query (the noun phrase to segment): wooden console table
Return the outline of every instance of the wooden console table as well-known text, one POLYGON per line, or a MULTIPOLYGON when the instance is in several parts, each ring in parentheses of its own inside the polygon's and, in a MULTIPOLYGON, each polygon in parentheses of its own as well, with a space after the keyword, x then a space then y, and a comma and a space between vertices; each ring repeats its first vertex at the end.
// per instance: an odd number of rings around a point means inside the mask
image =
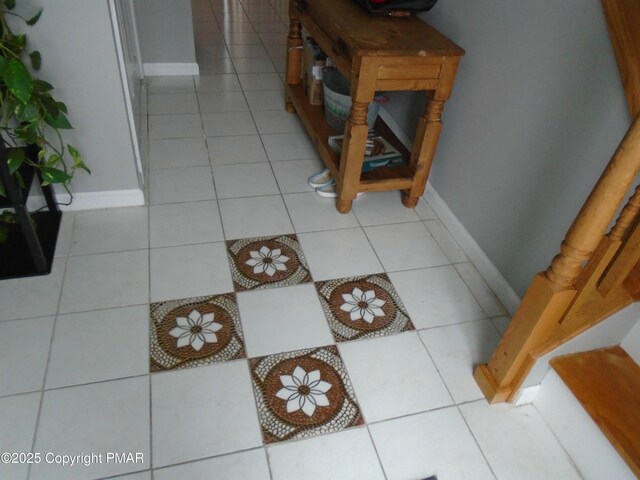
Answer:
POLYGON ((288 37, 286 101, 286 111, 298 113, 325 163, 336 179, 338 195, 337 208, 341 213, 348 213, 359 191, 403 190, 403 205, 414 208, 424 191, 441 129, 441 113, 452 89, 458 64, 465 51, 429 25, 417 18, 377 17, 370 15, 352 0, 289 0, 290 29, 288 37), (400 90, 428 90, 428 100, 425 113, 420 118, 407 166, 385 167, 361 174, 368 128, 366 121, 368 106, 377 91, 395 91, 400 90), (302 25, 331 58, 337 67, 350 81, 353 101, 351 113, 345 127, 345 140, 340 159, 328 145, 328 136, 338 134, 326 124, 322 107, 308 104, 301 81, 302 47, 302 25))

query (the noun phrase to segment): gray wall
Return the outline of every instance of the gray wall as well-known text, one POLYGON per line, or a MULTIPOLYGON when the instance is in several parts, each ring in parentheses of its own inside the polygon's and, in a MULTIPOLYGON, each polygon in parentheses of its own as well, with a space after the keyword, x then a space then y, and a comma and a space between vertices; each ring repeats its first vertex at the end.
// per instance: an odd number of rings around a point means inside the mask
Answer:
MULTIPOLYGON (((518 294, 523 295, 534 274, 545 268, 559 249, 561 240, 630 123, 620 79, 599 0, 539 0, 533 1, 491 0, 442 0, 422 17, 466 49, 451 98, 445 107, 443 118, 444 126, 430 180, 440 195, 518 294)), ((415 94, 395 94, 387 109, 408 133, 413 132, 416 119, 424 104, 423 96, 415 94)))
POLYGON ((634 360, 640 365, 640 320, 635 326, 625 337, 620 344, 634 360))
POLYGON ((193 24, 190 0, 134 0, 137 20, 139 39, 143 63, 196 63, 194 40, 193 24))
POLYGON ((73 181, 73 187, 76 192, 97 192, 111 190, 126 190, 139 188, 121 81, 107 1, 65 0, 21 0, 18 11, 27 14, 35 12, 41 6, 45 7, 40 21, 33 27, 25 27, 32 48, 42 52, 42 68, 38 76, 54 85, 55 89, 53 93, 57 99, 66 103, 69 110, 69 120, 76 129, 64 132, 64 138, 79 149, 92 171, 91 176, 79 171, 73 181))

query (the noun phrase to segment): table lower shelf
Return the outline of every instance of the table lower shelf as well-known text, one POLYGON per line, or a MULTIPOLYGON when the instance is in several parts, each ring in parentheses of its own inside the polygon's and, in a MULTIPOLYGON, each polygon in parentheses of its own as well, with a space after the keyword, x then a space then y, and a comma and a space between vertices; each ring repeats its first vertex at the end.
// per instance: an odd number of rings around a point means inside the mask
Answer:
MULTIPOLYGON (((338 177, 340 159, 328 144, 328 137, 340 134, 326 124, 323 106, 309 104, 302 84, 286 86, 287 97, 294 106, 297 113, 305 126, 326 166, 330 169, 334 178, 338 177)), ((402 165, 394 167, 383 167, 361 174, 358 190, 360 192, 370 191, 401 190, 410 188, 413 183, 413 173, 408 165, 402 165)), ((398 149, 404 154, 407 164, 409 152, 403 147, 398 149)), ((391 143, 397 148, 401 145, 395 138, 391 143)), ((380 118, 376 122, 383 122, 380 118)))

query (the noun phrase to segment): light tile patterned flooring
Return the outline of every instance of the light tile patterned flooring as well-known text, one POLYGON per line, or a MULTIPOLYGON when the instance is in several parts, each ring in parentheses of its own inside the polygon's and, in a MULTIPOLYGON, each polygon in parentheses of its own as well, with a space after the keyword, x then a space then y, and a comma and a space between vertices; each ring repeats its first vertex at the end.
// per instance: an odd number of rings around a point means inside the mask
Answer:
POLYGON ((148 78, 149 144, 148 207, 65 213, 54 268, 50 276, 0 282, 0 451, 69 455, 115 452, 141 452, 145 463, 98 463, 69 467, 43 462, 32 465, 0 465, 0 479, 89 479, 115 477, 131 480, 210 479, 358 479, 420 479, 437 473, 439 480, 480 479, 579 479, 574 466, 533 407, 487 406, 471 376, 473 365, 488 358, 508 320, 500 304, 424 199, 414 211, 402 207, 398 192, 368 194, 357 200, 348 216, 336 213, 333 201, 315 196, 305 179, 322 166, 298 119, 282 109, 286 0, 194 0, 195 33, 201 77, 148 78))

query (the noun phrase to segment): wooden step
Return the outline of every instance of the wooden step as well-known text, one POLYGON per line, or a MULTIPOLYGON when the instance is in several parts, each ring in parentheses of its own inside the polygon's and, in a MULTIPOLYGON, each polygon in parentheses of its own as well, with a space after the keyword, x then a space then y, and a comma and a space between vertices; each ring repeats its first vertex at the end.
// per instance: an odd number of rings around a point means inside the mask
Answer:
POLYGON ((620 346, 601 349, 557 357, 551 360, 551 364, 565 383, 619 453, 636 476, 640 478, 640 368, 620 346))

